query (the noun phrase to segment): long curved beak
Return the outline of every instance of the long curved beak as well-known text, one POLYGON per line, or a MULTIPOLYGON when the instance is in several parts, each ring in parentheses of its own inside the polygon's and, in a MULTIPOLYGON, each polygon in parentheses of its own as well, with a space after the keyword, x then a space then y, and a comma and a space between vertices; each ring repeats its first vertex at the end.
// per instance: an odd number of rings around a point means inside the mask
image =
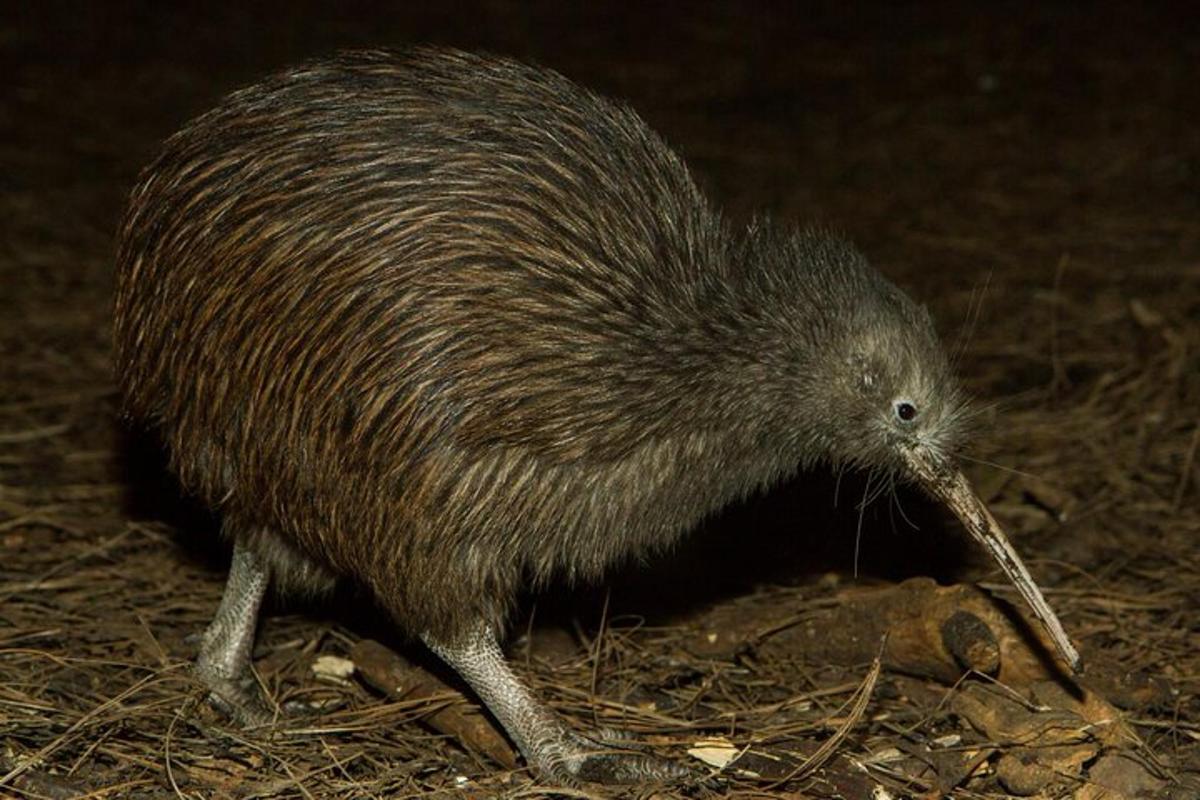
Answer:
POLYGON ((1008 577, 1044 628, 1060 655, 1075 675, 1082 672, 1082 660, 1067 635, 1059 619, 1049 605, 998 523, 975 493, 963 473, 949 461, 931 455, 920 449, 903 450, 904 459, 925 490, 945 503, 956 515, 973 538, 985 548, 1008 577))

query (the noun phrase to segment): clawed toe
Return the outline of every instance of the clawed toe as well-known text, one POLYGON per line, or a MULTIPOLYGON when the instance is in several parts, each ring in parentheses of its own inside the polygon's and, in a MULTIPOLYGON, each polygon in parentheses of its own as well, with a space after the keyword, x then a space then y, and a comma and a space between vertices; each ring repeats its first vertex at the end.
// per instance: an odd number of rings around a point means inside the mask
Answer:
POLYGON ((625 729, 603 726, 596 729, 594 737, 589 737, 605 745, 611 745, 621 749, 634 750, 640 752, 647 752, 650 748, 640 741, 636 735, 625 729))
POLYGON ((565 785, 577 785, 581 782, 608 784, 666 783, 679 781, 704 782, 710 777, 708 773, 685 764, 652 754, 648 745, 639 742, 630 733, 602 728, 597 739, 572 732, 565 734, 562 741, 540 760, 539 767, 543 775, 565 785))
POLYGON ((278 712, 265 697, 252 675, 236 680, 217 674, 198 665, 194 673, 209 689, 208 701, 211 706, 234 721, 240 726, 248 728, 265 726, 272 724, 278 716, 278 712))
POLYGON ((587 756, 579 763, 575 775, 578 780, 604 784, 614 784, 659 783, 686 780, 690 781, 701 779, 704 775, 682 764, 660 757, 638 753, 621 753, 607 752, 587 756))

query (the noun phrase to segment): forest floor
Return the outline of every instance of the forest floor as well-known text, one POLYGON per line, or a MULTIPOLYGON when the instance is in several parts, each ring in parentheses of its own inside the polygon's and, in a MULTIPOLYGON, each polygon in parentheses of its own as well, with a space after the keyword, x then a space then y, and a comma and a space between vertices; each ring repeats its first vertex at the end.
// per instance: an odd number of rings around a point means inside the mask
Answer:
POLYGON ((276 68, 342 48, 436 42, 532 59, 634 107, 681 152, 708 193, 737 220, 762 212, 795 223, 818 221, 847 233, 881 270, 932 309, 965 386, 987 409, 967 470, 1037 577, 1089 665, 1077 684, 1049 667, 964 676, 885 650, 880 670, 872 663, 884 628, 899 638, 941 600, 927 576, 985 617, 1016 597, 953 520, 908 491, 859 507, 866 479, 808 474, 724 513, 663 560, 621 571, 602 587, 559 587, 525 599, 508 645, 516 667, 575 727, 622 726, 665 754, 698 766, 744 751, 718 789, 679 785, 625 790, 625 796, 886 797, 1200 797, 1200 83, 1200 17, 1185 4, 1090 5, 1087 18, 1072 4, 570 4, 498 0, 468 4, 43 3, 8 6, 0 16, 0 534, 0 797, 256 798, 603 796, 605 789, 558 790, 540 785, 499 738, 494 750, 435 725, 439 711, 472 719, 459 683, 351 591, 324 605, 274 602, 261 628, 255 668, 276 702, 306 701, 323 711, 243 732, 206 706, 188 665, 221 594, 227 561, 213 518, 180 496, 152 446, 120 422, 109 357, 113 233, 132 181, 165 136, 230 90, 276 68), (450 686, 399 694, 368 667, 369 655, 421 682, 434 674, 450 686))

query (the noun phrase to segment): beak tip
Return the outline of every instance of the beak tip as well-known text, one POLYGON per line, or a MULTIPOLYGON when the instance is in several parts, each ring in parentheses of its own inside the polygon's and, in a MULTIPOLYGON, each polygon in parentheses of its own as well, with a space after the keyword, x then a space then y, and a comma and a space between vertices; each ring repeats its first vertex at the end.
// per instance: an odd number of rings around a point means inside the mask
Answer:
POLYGON ((912 458, 913 470, 932 492, 945 502, 962 522, 970 534, 987 549, 1020 593, 1044 627, 1060 657, 1074 676, 1081 676, 1084 671, 1083 660, 1068 638, 1060 623, 1000 527, 981 500, 974 494, 962 473, 956 469, 932 462, 924 463, 915 454, 912 458), (938 472, 939 465, 948 471, 938 472))

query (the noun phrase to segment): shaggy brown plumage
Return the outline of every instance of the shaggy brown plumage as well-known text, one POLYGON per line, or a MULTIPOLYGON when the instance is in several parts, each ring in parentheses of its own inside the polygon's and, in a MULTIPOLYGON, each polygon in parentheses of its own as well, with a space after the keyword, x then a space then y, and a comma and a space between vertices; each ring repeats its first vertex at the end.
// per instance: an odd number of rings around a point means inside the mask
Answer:
POLYGON ((631 110, 593 95, 551 71, 460 53, 423 51, 411 55, 354 54, 285 73, 238 93, 170 139, 135 188, 119 239, 116 331, 118 372, 129 412, 161 429, 182 484, 222 510, 235 530, 255 530, 260 550, 297 584, 328 574, 357 577, 411 630, 449 634, 482 617, 499 624, 518 585, 557 573, 593 577, 616 559, 667 545, 706 514, 816 457, 875 459, 842 394, 860 394, 845 363, 856 350, 864 371, 919 375, 923 415, 930 425, 955 409, 944 363, 927 318, 845 244, 818 231, 785 235, 763 228, 734 235, 703 198, 682 163, 631 110))

